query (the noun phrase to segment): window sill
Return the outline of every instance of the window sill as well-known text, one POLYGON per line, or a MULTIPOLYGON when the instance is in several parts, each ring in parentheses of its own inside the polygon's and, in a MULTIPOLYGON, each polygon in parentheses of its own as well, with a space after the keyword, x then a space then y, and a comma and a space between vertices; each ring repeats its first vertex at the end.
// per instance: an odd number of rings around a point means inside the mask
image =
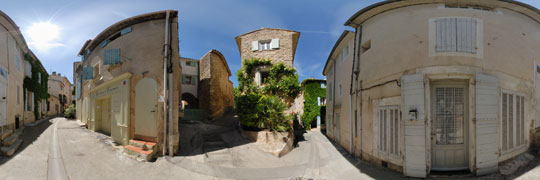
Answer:
POLYGON ((501 156, 504 155, 510 154, 514 152, 522 149, 526 147, 526 146, 527 145, 523 144, 521 145, 520 145, 511 149, 505 150, 507 151, 502 151, 501 149, 501 156))

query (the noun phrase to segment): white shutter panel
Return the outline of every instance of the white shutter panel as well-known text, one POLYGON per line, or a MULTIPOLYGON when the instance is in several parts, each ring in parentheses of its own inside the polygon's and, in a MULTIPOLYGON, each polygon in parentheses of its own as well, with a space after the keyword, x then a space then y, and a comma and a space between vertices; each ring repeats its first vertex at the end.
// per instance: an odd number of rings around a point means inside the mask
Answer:
POLYGON ((259 47, 258 41, 252 41, 252 51, 256 51, 260 48, 259 47))
POLYGON ((426 176, 426 142, 424 102, 424 74, 414 74, 412 75, 406 75, 402 77, 402 97, 403 101, 402 112, 402 119, 404 123, 404 134, 405 138, 404 141, 405 145, 404 154, 404 174, 407 176, 425 178, 426 176), (417 120, 409 120, 409 111, 414 109, 417 109, 417 120))
POLYGON ((279 39, 272 39, 271 41, 271 45, 270 43, 272 49, 278 49, 279 47, 279 39))
POLYGON ((498 153, 497 140, 498 136, 497 131, 498 126, 497 122, 498 110, 498 81, 496 77, 482 74, 476 74, 476 137, 476 165, 477 169, 476 174, 481 175, 492 173, 498 171, 498 153))
POLYGON ((476 23, 477 25, 476 19, 468 18, 457 18, 457 33, 457 51, 459 52, 476 53, 476 40, 477 32, 476 23))

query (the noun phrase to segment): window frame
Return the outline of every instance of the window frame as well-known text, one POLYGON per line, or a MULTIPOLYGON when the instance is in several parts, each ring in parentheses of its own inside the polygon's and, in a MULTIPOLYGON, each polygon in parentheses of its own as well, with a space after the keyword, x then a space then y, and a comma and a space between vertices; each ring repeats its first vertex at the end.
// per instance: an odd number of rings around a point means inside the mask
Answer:
POLYGON ((458 16, 445 16, 443 17, 437 17, 429 19, 429 56, 457 56, 474 57, 480 59, 482 59, 484 55, 483 34, 483 20, 478 18, 458 16), (459 18, 474 19, 476 22, 476 40, 475 38, 476 43, 475 48, 476 46, 476 53, 462 52, 439 52, 436 50, 437 42, 437 27, 436 21, 442 19, 446 19, 448 18, 459 18))
MULTIPOLYGON (((499 137, 499 148, 502 155, 511 153, 526 147, 528 137, 525 133, 528 131, 528 127, 529 126, 525 125, 527 117, 526 112, 527 105, 525 102, 520 103, 524 106, 520 106, 521 110, 520 114, 520 118, 522 118, 522 122, 519 124, 524 127, 520 131, 523 137, 522 142, 524 143, 520 144, 516 143, 517 140, 519 140, 517 136, 518 134, 516 131, 517 129, 515 125, 517 125, 516 121, 517 113, 517 106, 516 97, 523 97, 524 102, 526 99, 526 94, 515 91, 505 89, 501 89, 499 96, 500 96, 499 103, 500 101, 499 108, 499 115, 500 119, 498 123, 500 124, 499 127, 500 134, 499 137), (504 120, 503 113, 503 94, 507 94, 513 97, 512 104, 513 110, 512 108, 513 127, 512 131, 513 135, 513 147, 505 150, 503 148, 503 120, 504 120)), ((507 110, 507 114, 509 113, 507 110)))
POLYGON ((400 157, 402 155, 401 148, 402 144, 401 137, 401 125, 402 121, 401 112, 402 114, 400 105, 381 105, 376 108, 376 114, 377 126, 374 128, 377 129, 377 134, 374 135, 377 136, 375 148, 378 153, 395 159, 400 157), (389 137, 391 135, 395 143, 394 146, 395 150, 392 154, 390 151, 391 140, 389 137), (384 118, 386 134, 381 131, 383 127, 381 127, 383 118, 384 118), (387 116, 381 117, 382 110, 385 113, 394 115, 395 116, 387 116), (383 137, 380 135, 384 135, 386 143, 383 143, 387 146, 385 150, 382 146, 383 142, 383 137), (391 124, 392 120, 395 120, 397 116, 397 123, 391 124), (398 130, 394 130, 392 135, 392 129, 391 125, 398 130), (391 119, 391 117, 394 117, 394 119, 391 119), (393 113, 397 113, 397 115, 393 113))
POLYGON ((258 41, 259 45, 259 50, 262 51, 272 50, 271 45, 271 40, 260 40, 262 41, 258 41))

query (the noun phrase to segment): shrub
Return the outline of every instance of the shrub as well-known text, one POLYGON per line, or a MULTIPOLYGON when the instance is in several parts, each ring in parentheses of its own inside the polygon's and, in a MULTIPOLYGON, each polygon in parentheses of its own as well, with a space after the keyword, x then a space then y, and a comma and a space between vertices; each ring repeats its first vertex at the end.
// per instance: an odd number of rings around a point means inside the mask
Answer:
POLYGON ((284 112, 299 94, 300 88, 298 77, 294 68, 288 67, 281 63, 276 65, 272 64, 270 60, 263 60, 256 58, 244 60, 241 68, 236 74, 238 78, 239 86, 234 90, 236 112, 244 129, 260 130, 261 129, 269 129, 273 131, 289 131, 292 127, 291 121, 292 117, 284 115, 284 112), (254 73, 253 69, 261 66, 270 66, 269 76, 262 82, 262 86, 257 86, 254 81, 254 73))
POLYGON ((74 119, 75 117, 75 107, 74 105, 70 105, 65 111, 64 113, 64 117, 70 119, 74 119))

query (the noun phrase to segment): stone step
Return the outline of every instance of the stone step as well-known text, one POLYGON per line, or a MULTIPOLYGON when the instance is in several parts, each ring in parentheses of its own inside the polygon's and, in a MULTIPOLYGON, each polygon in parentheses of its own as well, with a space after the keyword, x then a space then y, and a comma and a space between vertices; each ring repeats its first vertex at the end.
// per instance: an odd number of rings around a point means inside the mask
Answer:
POLYGON ((126 145, 125 147, 124 145, 124 152, 129 155, 146 162, 147 161, 151 160, 155 154, 156 151, 148 150, 144 150, 141 148, 130 145, 126 145))
POLYGON ((3 130, 3 131, 4 132, 0 131, 0 141, 2 141, 11 135, 13 132, 11 129, 7 129, 3 130))
POLYGON ((12 135, 2 141, 2 146, 4 147, 8 147, 15 143, 19 138, 19 136, 15 134, 12 134, 12 135))
POLYGON ((13 156, 18 148, 20 147, 23 142, 23 140, 19 139, 18 139, 15 143, 8 147, 1 147, 0 150, 0 154, 5 155, 9 157, 13 156))
POLYGON ((136 140, 129 140, 129 145, 140 148, 144 150, 149 150, 156 151, 157 147, 155 142, 151 142, 136 140))

